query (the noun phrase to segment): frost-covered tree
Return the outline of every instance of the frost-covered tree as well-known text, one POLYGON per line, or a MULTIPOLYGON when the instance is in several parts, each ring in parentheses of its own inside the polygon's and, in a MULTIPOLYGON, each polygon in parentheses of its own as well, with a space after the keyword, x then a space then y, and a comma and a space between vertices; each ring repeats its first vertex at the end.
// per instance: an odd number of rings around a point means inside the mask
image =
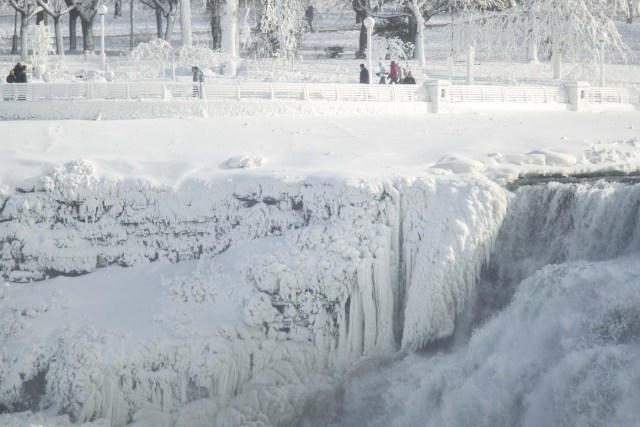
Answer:
POLYGON ((179 6, 180 0, 141 0, 142 3, 154 10, 156 15, 157 37, 170 41, 172 36, 176 12, 179 6), (164 24, 164 19, 166 19, 166 24, 164 24), (163 33, 163 25, 165 27, 163 33))
POLYGON ((54 23, 54 27, 56 43, 56 50, 58 55, 64 55, 64 47, 60 20, 63 15, 71 11, 76 6, 67 6, 63 0, 37 0, 38 4, 42 7, 47 14, 52 17, 54 23))
MULTIPOLYGON (((403 10, 405 11, 391 15, 382 15, 378 16, 377 10, 387 2, 387 0, 377 0, 377 2, 369 0, 353 0, 354 10, 364 16, 371 16, 378 17, 382 19, 395 18, 401 16, 408 16, 411 18, 408 22, 415 24, 415 54, 421 66, 425 65, 424 46, 424 29, 427 21, 436 15, 454 8, 462 11, 472 8, 481 10, 490 9, 498 9, 504 6, 506 0, 402 0, 403 10)), ((363 31, 361 31, 360 38, 360 48, 362 51, 363 41, 363 31)))
MULTIPOLYGON (((94 19, 97 13, 97 9, 99 5, 99 0, 68 0, 69 4, 74 7, 73 13, 75 12, 80 19, 81 23, 83 39, 83 49, 85 53, 92 52, 94 49, 93 26, 94 19)), ((73 37, 71 33, 71 21, 70 23, 70 39, 75 38, 75 22, 73 26, 73 37)), ((75 49, 75 44, 69 48, 75 49)), ((73 16, 70 16, 70 21, 72 20, 73 16)))
POLYGON ((298 0, 262 0, 263 7, 260 22, 259 29, 265 43, 268 48, 267 52, 284 60, 295 57, 294 56, 305 28, 304 13, 306 8, 304 3, 298 0))
POLYGON ((454 32, 455 44, 460 47, 476 43, 489 43, 502 50, 512 50, 519 49, 523 46, 529 46, 529 59, 534 59, 536 47, 541 46, 545 57, 565 55, 581 58, 597 57, 601 41, 610 52, 616 52, 624 55, 625 49, 611 17, 611 9, 609 0, 518 0, 514 6, 502 11, 479 14, 469 14, 465 23, 457 26, 454 32))
POLYGON ((36 2, 33 0, 9 0, 9 2, 13 8, 17 11, 20 16, 20 39, 21 43, 20 48, 21 59, 26 60, 28 56, 27 35, 29 17, 33 14, 37 6, 36 2))

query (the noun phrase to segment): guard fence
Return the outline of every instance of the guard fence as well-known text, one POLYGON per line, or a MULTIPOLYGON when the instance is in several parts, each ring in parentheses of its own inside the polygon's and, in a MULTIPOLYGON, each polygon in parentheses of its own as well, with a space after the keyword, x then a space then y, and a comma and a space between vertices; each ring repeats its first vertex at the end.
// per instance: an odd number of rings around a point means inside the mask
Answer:
POLYGON ((593 87, 581 82, 560 86, 533 86, 529 87, 511 86, 472 86, 450 85, 445 81, 431 81, 421 85, 394 85, 271 83, 245 82, 237 83, 202 83, 152 81, 146 82, 115 82, 87 82, 0 84, 1 100, 7 102, 25 100, 35 101, 42 100, 178 100, 198 102, 207 101, 244 101, 249 100, 280 101, 379 102, 428 102, 436 106, 433 111, 446 110, 446 105, 477 104, 575 104, 577 110, 579 105, 595 104, 623 104, 640 105, 640 93, 637 88, 605 88, 593 87))

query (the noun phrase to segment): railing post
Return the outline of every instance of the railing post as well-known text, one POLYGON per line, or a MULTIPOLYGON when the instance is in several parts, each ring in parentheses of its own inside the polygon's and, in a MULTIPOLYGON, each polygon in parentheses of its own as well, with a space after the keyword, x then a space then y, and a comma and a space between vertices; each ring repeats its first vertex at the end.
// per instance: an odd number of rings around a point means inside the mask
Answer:
POLYGON ((340 101, 339 88, 340 87, 336 85, 335 87, 336 95, 336 101, 340 101))
POLYGON ((588 110, 589 105, 588 94, 587 92, 590 86, 588 82, 569 82, 565 87, 567 94, 570 111, 583 111, 588 110))
POLYGON ((427 87, 429 98, 431 105, 431 111, 435 113, 449 111, 450 97, 450 82, 442 80, 432 80, 425 83, 427 87))
POLYGON ((93 84, 89 84, 91 83, 87 84, 87 99, 93 99, 93 84))
POLYGON ((200 81, 199 86, 200 99, 204 99, 206 98, 205 93, 205 87, 203 82, 201 82, 200 81))
POLYGON ((394 85, 390 85, 390 86, 392 93, 392 101, 396 101, 396 92, 395 87, 394 85))
POLYGON ((170 92, 167 89, 167 88, 166 84, 163 84, 163 99, 165 99, 165 100, 169 98, 168 93, 170 92))
POLYGON ((237 100, 239 101, 241 100, 241 96, 240 85, 239 83, 236 83, 237 96, 237 100))
POLYGON ((306 84, 303 84, 303 100, 308 101, 309 101, 309 96, 308 89, 306 84))
POLYGON ((271 100, 275 100, 275 94, 274 92, 273 85, 270 85, 270 98, 271 100))
POLYGON ((128 100, 132 99, 131 98, 130 85, 128 84, 126 84, 126 90, 125 92, 127 101, 128 100))

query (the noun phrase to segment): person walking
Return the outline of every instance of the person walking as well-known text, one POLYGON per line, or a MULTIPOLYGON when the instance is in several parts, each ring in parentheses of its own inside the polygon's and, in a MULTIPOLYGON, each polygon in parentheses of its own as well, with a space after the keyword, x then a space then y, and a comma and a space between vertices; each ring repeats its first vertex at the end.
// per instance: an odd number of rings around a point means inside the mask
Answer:
POLYGON ((388 75, 390 80, 389 84, 394 84, 392 83, 398 84, 399 80, 399 66, 395 61, 391 61, 390 70, 388 75))
POLYGON ((202 97, 202 85, 204 81, 204 75, 202 71, 196 66, 192 66, 192 80, 194 84, 193 87, 193 97, 202 97))
POLYGON ((403 81, 403 84, 416 84, 416 81, 414 77, 413 76, 411 71, 408 71, 406 76, 403 81))
POLYGON ((365 66, 364 64, 360 64, 360 83, 363 84, 369 84, 369 71, 365 66))
POLYGON ((376 75, 380 77, 379 84, 386 84, 386 81, 387 71, 381 58, 378 63, 379 71, 376 75))
POLYGON ((309 5, 307 9, 305 11, 305 20, 307 21, 310 31, 310 32, 314 32, 312 24, 314 16, 314 12, 315 12, 313 5, 309 5))

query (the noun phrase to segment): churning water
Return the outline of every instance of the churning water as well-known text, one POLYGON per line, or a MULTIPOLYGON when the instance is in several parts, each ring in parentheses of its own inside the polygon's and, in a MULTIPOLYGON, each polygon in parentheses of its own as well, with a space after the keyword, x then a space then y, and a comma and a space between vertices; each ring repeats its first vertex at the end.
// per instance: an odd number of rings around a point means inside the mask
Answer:
POLYGON ((395 361, 371 361, 366 373, 349 375, 334 401, 323 402, 325 415, 308 425, 361 426, 623 426, 640 425, 640 183, 598 181, 583 183, 548 183, 518 187, 498 237, 491 259, 481 274, 473 300, 458 323, 455 336, 446 347, 407 355, 395 361))

